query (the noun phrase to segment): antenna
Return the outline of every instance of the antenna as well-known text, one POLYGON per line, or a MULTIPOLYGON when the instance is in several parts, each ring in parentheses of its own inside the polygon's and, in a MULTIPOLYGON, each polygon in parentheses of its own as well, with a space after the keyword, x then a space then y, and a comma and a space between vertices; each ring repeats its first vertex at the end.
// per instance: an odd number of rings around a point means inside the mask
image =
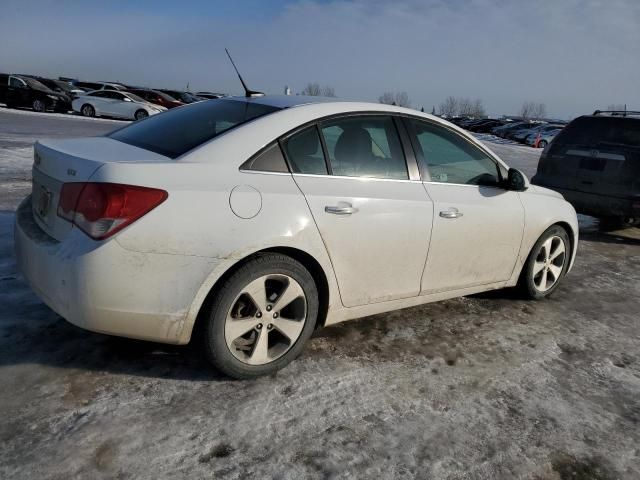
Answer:
POLYGON ((250 90, 245 83, 232 58, 226 47, 224 52, 226 52, 236 72, 245 92, 245 96, 249 98, 254 97, 264 96, 265 94, 261 92, 255 91, 250 90))

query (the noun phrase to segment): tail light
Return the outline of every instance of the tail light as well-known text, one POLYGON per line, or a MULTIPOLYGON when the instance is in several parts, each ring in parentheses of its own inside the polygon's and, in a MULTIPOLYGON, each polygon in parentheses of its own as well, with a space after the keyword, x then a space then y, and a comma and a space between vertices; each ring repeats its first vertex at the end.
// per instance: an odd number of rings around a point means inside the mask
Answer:
POLYGON ((165 190, 136 186, 108 183, 89 183, 65 183, 62 187, 57 212, 58 216, 71 222, 92 238, 98 240, 106 239, 135 221, 163 202, 169 196, 165 190))

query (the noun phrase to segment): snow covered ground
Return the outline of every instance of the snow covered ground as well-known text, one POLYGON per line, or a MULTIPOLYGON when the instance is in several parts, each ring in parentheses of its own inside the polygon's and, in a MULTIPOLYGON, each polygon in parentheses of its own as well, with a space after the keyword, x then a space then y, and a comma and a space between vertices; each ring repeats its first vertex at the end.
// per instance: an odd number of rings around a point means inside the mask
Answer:
MULTIPOLYGON (((80 330, 59 318, 30 291, 18 274, 13 254, 12 213, 20 198, 28 193, 31 145, 35 138, 102 134, 118 126, 111 122, 0 111, 0 435, 0 479, 114 478, 151 479, 164 478, 325 478, 540 479, 640 479, 640 241, 636 230, 601 234, 588 222, 583 222, 577 265, 551 299, 539 302, 522 301, 508 291, 462 298, 361 319, 319 331, 299 360, 274 376, 253 381, 230 381, 208 368, 190 347, 173 347, 104 336, 80 330)), ((510 164, 532 175, 540 152, 522 146, 488 144, 510 164)))

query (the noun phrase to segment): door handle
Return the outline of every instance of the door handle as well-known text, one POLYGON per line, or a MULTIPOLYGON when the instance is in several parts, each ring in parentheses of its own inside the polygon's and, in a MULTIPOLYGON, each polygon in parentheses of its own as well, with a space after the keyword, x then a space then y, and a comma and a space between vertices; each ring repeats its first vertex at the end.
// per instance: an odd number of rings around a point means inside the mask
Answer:
POLYGON ((325 212, 328 213, 338 215, 350 215, 354 213, 358 212, 358 208, 353 207, 351 204, 341 202, 336 206, 325 206, 325 212))
POLYGON ((453 207, 452 207, 447 210, 441 211, 440 210, 439 216, 443 218, 452 219, 458 218, 463 216, 463 213, 461 212, 457 209, 453 207))

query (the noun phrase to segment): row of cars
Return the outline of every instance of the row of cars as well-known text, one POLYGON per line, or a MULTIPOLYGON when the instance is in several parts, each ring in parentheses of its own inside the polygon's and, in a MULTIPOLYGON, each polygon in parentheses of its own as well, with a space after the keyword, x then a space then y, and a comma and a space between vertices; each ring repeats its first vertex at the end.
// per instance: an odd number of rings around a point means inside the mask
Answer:
POLYGON ((85 116, 101 116, 133 120, 143 118, 181 105, 224 96, 218 93, 208 92, 193 93, 179 90, 154 89, 111 82, 87 82, 66 78, 53 79, 29 75, 13 74, 0 74, 0 102, 11 108, 30 108, 38 112, 52 111, 65 113, 72 110, 85 116))
POLYGON ((597 110, 591 115, 580 116, 566 125, 561 122, 546 122, 520 121, 512 119, 473 119, 460 117, 448 119, 461 127, 476 133, 485 133, 543 148, 536 174, 531 180, 534 185, 539 185, 559 192, 572 204, 578 213, 593 216, 599 219, 601 228, 618 228, 622 226, 640 225, 640 111, 603 111, 597 110))
POLYGON ((541 148, 545 148, 562 129, 566 125, 561 122, 552 122, 532 121, 528 120, 522 121, 514 121, 510 119, 472 119, 459 117, 449 120, 467 130, 478 133, 489 133, 507 139, 519 142, 534 147, 541 148))

